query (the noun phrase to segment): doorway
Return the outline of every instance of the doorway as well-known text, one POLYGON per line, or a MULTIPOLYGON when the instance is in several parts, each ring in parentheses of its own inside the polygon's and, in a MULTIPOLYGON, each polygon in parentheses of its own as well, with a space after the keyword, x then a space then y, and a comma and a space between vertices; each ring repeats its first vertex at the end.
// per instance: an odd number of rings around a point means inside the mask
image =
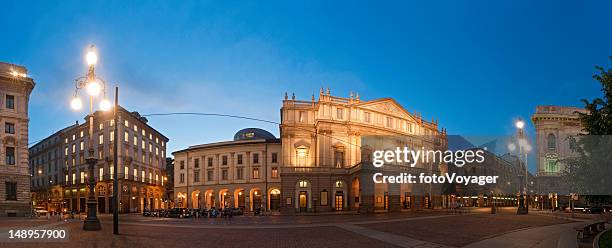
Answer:
POLYGON ((409 192, 405 192, 404 199, 403 203, 404 209, 408 209, 412 208, 411 193, 409 192))
POLYGON ((343 191, 337 191, 335 195, 335 210, 338 211, 342 211, 343 209, 344 202, 344 198, 343 191))
POLYGON ((388 206, 389 194, 388 192, 384 192, 384 204, 383 208, 384 210, 388 210, 388 206))
POLYGON ((308 206, 307 201, 307 192, 305 191, 300 191, 299 196, 299 208, 300 212, 304 212, 306 211, 308 206))
POLYGON ((280 191, 277 189, 275 189, 271 191, 270 196, 270 210, 275 211, 279 210, 280 208, 280 191))

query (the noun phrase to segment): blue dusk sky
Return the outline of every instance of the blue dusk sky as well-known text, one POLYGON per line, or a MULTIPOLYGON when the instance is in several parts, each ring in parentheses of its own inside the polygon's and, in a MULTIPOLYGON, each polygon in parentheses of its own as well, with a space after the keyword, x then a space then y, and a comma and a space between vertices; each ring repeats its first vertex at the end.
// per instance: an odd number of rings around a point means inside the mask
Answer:
MULTIPOLYGON (((332 94, 347 97, 350 91, 359 92, 362 99, 393 97, 409 111, 418 111, 427 119, 436 118, 451 134, 474 135, 509 135, 514 131, 513 120, 520 118, 528 119, 538 105, 582 106, 579 99, 601 97, 600 86, 592 77, 595 65, 612 66, 607 57, 612 55, 612 23, 609 13, 611 1, 424 1, 417 3, 406 1, 302 1, 131 1, 5 1, 0 9, 2 36, 0 40, 0 61, 24 65, 37 84, 30 101, 30 141, 34 142, 84 117, 85 112, 71 112, 69 102, 74 90, 74 79, 86 72, 84 54, 88 44, 95 44, 99 51, 98 75, 110 82, 109 86, 121 86, 120 103, 130 110, 142 113, 197 112, 230 114, 279 121, 279 110, 284 92, 295 93, 297 98, 307 100, 322 87, 331 88, 332 94)), ((149 117, 149 124, 170 138, 168 152, 197 144, 231 139, 237 130, 247 127, 260 127, 279 135, 278 126, 246 120, 211 117, 180 116, 176 117, 149 117)), ((528 132, 534 132, 529 122, 528 132)))

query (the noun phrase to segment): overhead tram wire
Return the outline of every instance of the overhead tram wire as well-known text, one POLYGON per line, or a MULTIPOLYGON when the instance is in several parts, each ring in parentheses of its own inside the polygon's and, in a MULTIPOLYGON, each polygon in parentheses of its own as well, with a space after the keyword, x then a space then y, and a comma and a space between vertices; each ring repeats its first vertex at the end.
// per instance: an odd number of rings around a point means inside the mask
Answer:
MULTIPOLYGON (((281 123, 274 121, 251 117, 227 114, 211 113, 187 112, 173 112, 169 113, 161 113, 141 114, 142 117, 165 116, 187 115, 202 116, 226 117, 230 118, 243 119, 261 122, 272 124, 281 125, 281 123)), ((314 131, 299 127, 294 127, 294 128, 305 131, 313 133, 323 136, 331 138, 347 144, 353 146, 357 147, 361 149, 361 146, 357 145, 345 140, 334 137, 330 135, 324 134, 320 134, 314 131)))
MULTIPOLYGON (((189 115, 196 116, 204 116, 225 117, 232 118, 249 120, 267 123, 272 124, 281 125, 281 123, 274 121, 251 117, 235 115, 226 114, 210 113, 186 112, 173 112, 169 113, 161 113, 141 114, 140 116, 144 117, 165 116, 189 115)), ((348 141, 325 134, 321 134, 304 128, 298 127, 294 127, 294 128, 305 131, 313 133, 333 139, 361 149, 361 146, 352 143, 348 141)), ((45 138, 34 141, 30 142, 29 141, 28 146, 38 143, 42 141, 47 138, 45 138)))

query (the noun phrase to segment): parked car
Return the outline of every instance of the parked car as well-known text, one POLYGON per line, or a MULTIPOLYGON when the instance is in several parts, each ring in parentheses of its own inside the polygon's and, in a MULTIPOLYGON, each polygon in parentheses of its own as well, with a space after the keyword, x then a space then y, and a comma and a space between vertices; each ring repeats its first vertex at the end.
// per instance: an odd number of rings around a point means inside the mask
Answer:
POLYGON ((144 210, 143 211, 143 216, 152 216, 152 212, 150 210, 146 209, 144 210))
MULTIPOLYGON (((585 208, 587 208, 587 206, 583 205, 574 205, 573 212, 584 212, 585 208)), ((568 205, 566 208, 565 206, 565 211, 567 212, 571 212, 571 209, 568 205)))
POLYGON ((167 217, 172 218, 183 218, 183 209, 179 208, 175 208, 168 211, 167 217))
POLYGON ((168 217, 173 218, 188 218, 192 216, 192 211, 194 210, 183 208, 175 208, 168 211, 168 217))
POLYGON ((604 209, 603 207, 595 206, 590 206, 592 207, 587 207, 583 209, 583 213, 592 214, 600 214, 604 213, 604 209))
POLYGON ((243 211, 242 208, 233 208, 231 209, 232 215, 243 215, 243 211))
POLYGON ((46 216, 50 213, 43 207, 36 207, 35 209, 35 213, 37 217, 44 216, 46 216))

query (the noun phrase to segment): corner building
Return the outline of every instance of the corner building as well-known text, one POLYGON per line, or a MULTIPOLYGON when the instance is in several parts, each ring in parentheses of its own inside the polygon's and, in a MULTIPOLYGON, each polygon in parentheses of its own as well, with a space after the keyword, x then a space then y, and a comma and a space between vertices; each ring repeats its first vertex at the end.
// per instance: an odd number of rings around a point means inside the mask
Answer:
POLYGON ((27 69, 21 66, 0 62, 0 119, 4 127, 4 131, 0 133, 0 138, 2 142, 0 146, 0 154, 4 157, 0 162, 0 217, 5 216, 26 216, 30 214, 31 207, 28 162, 28 141, 29 121, 28 110, 30 95, 35 86, 33 79, 27 76, 27 69))
POLYGON ((282 163, 280 158, 281 148, 280 140, 265 130, 254 128, 247 128, 237 132, 232 141, 219 142, 192 146, 186 149, 174 152, 175 161, 174 170, 174 187, 176 203, 176 207, 189 208, 214 208, 222 209, 228 207, 240 208, 246 211, 253 211, 257 209, 276 211, 280 210, 280 167, 282 163))
POLYGON ((167 138, 148 124, 148 120, 135 112, 130 112, 121 107, 118 111, 118 168, 114 168, 114 121, 112 112, 95 111, 93 121, 93 139, 89 138, 89 118, 85 118, 86 123, 71 125, 42 140, 30 148, 30 172, 33 176, 31 182, 34 205, 46 207, 50 211, 67 211, 86 212, 86 199, 88 195, 88 167, 86 160, 90 139, 94 142, 93 147, 95 156, 98 160, 94 169, 95 185, 95 195, 98 201, 98 213, 112 213, 114 169, 117 169, 119 184, 119 213, 140 212, 146 209, 166 208, 167 202, 164 186, 166 179, 165 175, 167 138))

